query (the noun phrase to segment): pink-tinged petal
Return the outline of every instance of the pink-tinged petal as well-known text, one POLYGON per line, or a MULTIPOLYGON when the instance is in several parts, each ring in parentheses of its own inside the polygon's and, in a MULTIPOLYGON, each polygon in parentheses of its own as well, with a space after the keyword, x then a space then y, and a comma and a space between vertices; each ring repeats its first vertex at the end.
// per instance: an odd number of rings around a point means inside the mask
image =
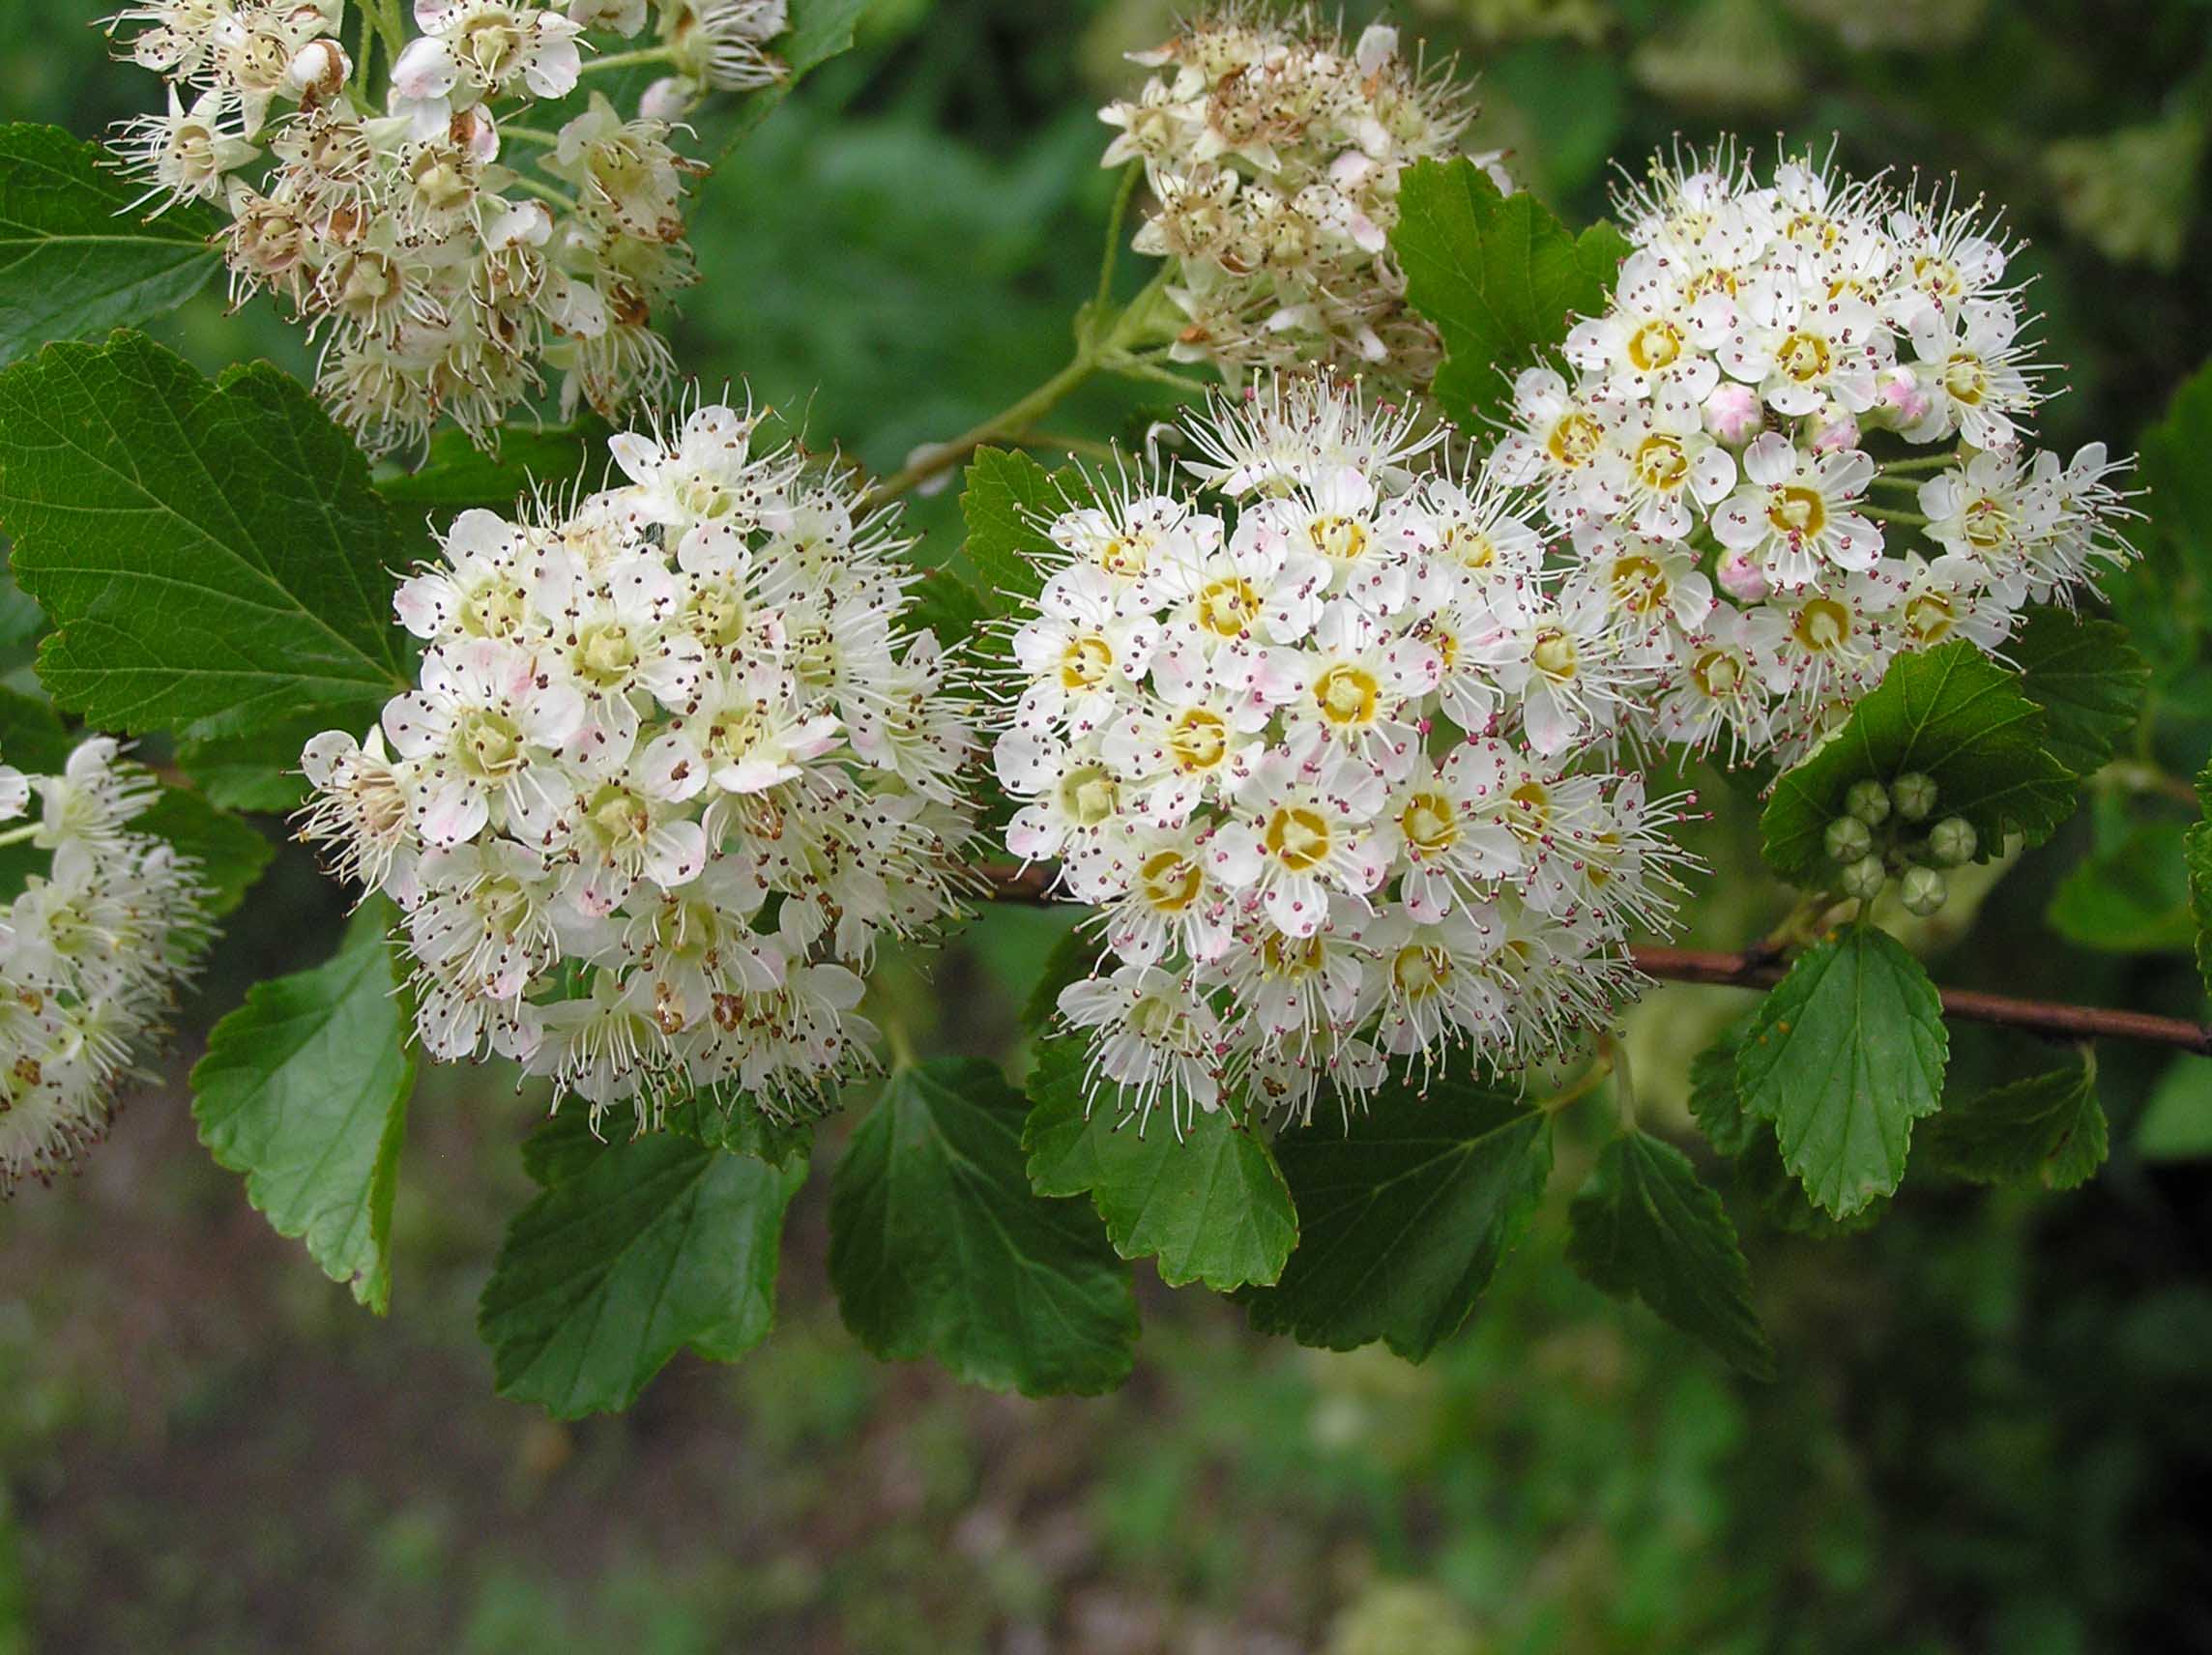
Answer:
POLYGON ((1756 492, 1740 491, 1723 504, 1712 515, 1710 526, 1715 538, 1723 545, 1733 550, 1746 551, 1756 547, 1768 537, 1763 496, 1756 492))
POLYGON ((1257 880, 1265 864, 1263 848, 1258 832, 1245 824, 1230 824, 1216 830, 1206 843, 1205 850, 1213 877, 1223 886, 1232 890, 1245 890, 1257 880))
POLYGON ((433 637, 445 626, 452 612, 456 595, 451 582, 446 575, 431 573, 413 577, 401 583, 393 596, 393 613, 400 624, 415 636, 426 639, 433 637))
POLYGON ((457 778, 441 783, 423 803, 421 828, 423 840, 434 847, 447 848, 473 840, 488 822, 488 805, 483 796, 457 778))
POLYGON ((421 758, 443 746, 451 730, 451 708, 416 690, 396 696, 385 705, 380 722, 394 750, 407 759, 421 758))
POLYGON ((1743 471, 1755 483, 1769 487, 1789 482, 1798 474, 1799 458, 1790 441, 1779 432, 1763 432, 1750 444, 1743 455, 1743 471))
POLYGON ((1327 894, 1320 882, 1309 876, 1285 876, 1273 882, 1265 892, 1264 907, 1268 918, 1285 934, 1301 939, 1311 937, 1319 931, 1327 915, 1327 894))
POLYGON ((1845 514, 1837 519, 1828 551, 1829 560, 1848 570, 1861 571, 1873 568, 1880 558, 1883 546, 1882 533, 1873 521, 1856 514, 1845 514))

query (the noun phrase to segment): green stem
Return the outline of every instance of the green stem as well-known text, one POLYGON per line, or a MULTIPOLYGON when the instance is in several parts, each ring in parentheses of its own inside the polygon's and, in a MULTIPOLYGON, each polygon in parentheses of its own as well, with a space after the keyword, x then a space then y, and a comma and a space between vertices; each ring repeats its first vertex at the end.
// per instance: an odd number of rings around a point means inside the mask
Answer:
POLYGON ((501 139, 512 139, 548 148, 556 146, 560 142, 558 134, 528 126, 507 123, 499 123, 496 129, 501 139))
POLYGON ((936 446, 876 484, 867 497, 868 506, 881 506, 964 461, 975 450, 991 442, 1019 440, 1066 396, 1096 373, 1100 364, 1087 346, 1057 373, 1003 410, 946 443, 936 446))
POLYGON ((359 40, 350 90, 357 103, 365 102, 376 38, 377 18, 370 9, 364 7, 361 12, 359 40))
POLYGON ((1954 450, 1947 450, 1940 454, 1891 460, 1887 459, 1877 462, 1881 473, 1934 472, 1947 468, 1955 462, 1956 454, 1954 450))
POLYGON ((1118 261, 1125 214, 1143 168, 1142 162, 1133 160, 1125 164, 1116 192, 1109 218, 1094 303, 1098 313, 1103 314, 1111 302, 1112 283, 1118 261))
POLYGON ((636 49, 598 56, 587 60, 583 63, 580 73, 587 74, 646 64, 674 62, 674 53, 666 46, 636 49))
POLYGON ((1616 1054, 1614 1044, 1610 1039, 1601 1039, 1591 1062, 1578 1078, 1559 1090, 1540 1100, 1537 1106, 1546 1115, 1555 1114, 1592 1091, 1605 1081, 1613 1071, 1616 1054))
POLYGON ((400 0, 374 0, 376 22, 379 35, 383 42, 390 64, 395 64, 406 44, 406 26, 400 12, 400 0))
POLYGON ((1925 514, 1901 508, 1878 507, 1870 502, 1862 502, 1858 508, 1865 515, 1885 523, 1893 523, 1901 525, 1926 527, 1933 520, 1925 514))
POLYGON ((0 832, 0 849, 25 842, 35 837, 44 828, 43 822, 27 824, 5 832, 0 832))
POLYGON ((510 182, 510 186, 536 195, 566 212, 572 213, 579 211, 579 205, 575 198, 525 175, 515 174, 510 182))

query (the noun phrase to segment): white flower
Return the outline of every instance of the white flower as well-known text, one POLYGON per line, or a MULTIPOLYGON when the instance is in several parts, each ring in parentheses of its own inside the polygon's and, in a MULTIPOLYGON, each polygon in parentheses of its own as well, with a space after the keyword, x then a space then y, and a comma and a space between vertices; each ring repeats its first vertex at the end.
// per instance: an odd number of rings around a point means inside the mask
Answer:
POLYGON ((1209 1005, 1169 973, 1149 966, 1125 965, 1107 977, 1070 984, 1059 997, 1059 1009, 1072 1027, 1097 1030, 1096 1060, 1100 1074, 1120 1088, 1141 1129, 1153 1108, 1165 1103, 1177 1122, 1187 1121, 1195 1109, 1213 1110, 1219 1105, 1218 1062, 1214 1051, 1220 1026, 1209 1005))
POLYGON ((1876 471, 1871 457, 1857 450, 1815 455, 1799 451, 1781 434, 1768 432, 1754 441, 1744 453, 1745 486, 1719 505, 1712 517, 1712 533, 1722 545, 1757 559, 1769 581, 1791 588, 1819 579, 1824 563, 1853 573, 1872 567, 1882 554, 1882 530, 1855 509, 1876 471))

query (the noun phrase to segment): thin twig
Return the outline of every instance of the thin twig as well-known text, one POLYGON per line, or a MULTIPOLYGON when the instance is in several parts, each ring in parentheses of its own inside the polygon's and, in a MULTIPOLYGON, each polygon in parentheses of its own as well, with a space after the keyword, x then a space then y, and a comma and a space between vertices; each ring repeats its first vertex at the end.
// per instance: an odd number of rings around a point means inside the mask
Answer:
MULTIPOLYGON (((2212 1057, 2212 1026, 2182 1019, 2117 1009, 2036 1001, 1958 988, 1940 988, 1942 1009, 1946 1016, 2019 1030, 2052 1039, 2126 1038, 2212 1057)), ((1760 989, 1773 986, 1788 973, 1788 964, 1773 944, 1762 944, 1749 951, 1726 952, 1649 946, 1631 948, 1633 963, 1647 975, 1664 980, 1760 989)), ((1040 902, 1049 900, 1052 869, 1039 865, 984 864, 976 869, 997 901, 1040 902)))

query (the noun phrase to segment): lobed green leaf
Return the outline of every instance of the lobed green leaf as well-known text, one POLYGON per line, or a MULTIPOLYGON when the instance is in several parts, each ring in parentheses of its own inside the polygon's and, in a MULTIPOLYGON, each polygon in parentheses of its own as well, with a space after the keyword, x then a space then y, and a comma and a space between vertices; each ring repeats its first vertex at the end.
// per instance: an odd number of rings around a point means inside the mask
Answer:
POLYGON ((1455 421, 1495 415, 1510 402, 1512 377, 1562 343, 1574 317, 1600 314, 1629 245, 1616 229, 1602 220, 1576 237, 1526 190, 1504 197, 1478 164, 1464 159, 1416 161, 1402 177, 1399 218, 1389 242, 1407 279, 1409 300, 1438 330, 1447 354, 1435 378, 1434 393, 1455 421))
MULTIPOLYGON (((493 1354, 498 1394, 539 1404, 561 1418, 626 1408, 678 1350, 686 1348, 713 1360, 733 1360, 766 1337, 772 1323, 783 1215, 807 1175, 803 1157, 780 1165, 722 1150, 675 1133, 654 1133, 587 1152, 584 1135, 564 1128, 559 1155, 538 1154, 533 1173, 560 1175, 512 1221, 479 1306, 479 1329, 493 1354)), ((537 1137, 561 1127, 559 1115, 537 1137)))
POLYGON ((1217 1291, 1277 1281, 1297 1238, 1297 1219, 1282 1174, 1264 1140, 1223 1109, 1202 1112, 1179 1133, 1163 1110, 1147 1122, 1123 1119, 1110 1095, 1095 1110, 1086 1108, 1087 1041, 1065 1036, 1040 1044, 1030 1089, 1034 1103, 1022 1135, 1032 1186, 1043 1196, 1091 1195, 1117 1252, 1126 1259, 1155 1257, 1162 1280, 1175 1287, 1196 1280, 1217 1291))
POLYGON ((2112 621, 2080 617, 2064 609, 2043 606, 2029 610, 2023 626, 2004 649, 2021 673, 2023 691, 2046 713, 2045 748, 2077 776, 2088 776, 2111 759, 2117 740, 2133 728, 2140 712, 2150 675, 2149 665, 2129 643, 2126 629, 2112 621))
POLYGON ((394 914, 380 896, 362 905, 335 956, 321 967, 254 985, 242 1007, 218 1022, 189 1079, 200 1140, 220 1165, 246 1175, 247 1199, 281 1235, 303 1239, 317 1264, 379 1315, 389 1308, 391 1220, 414 1064, 395 960, 386 935, 394 914))
POLYGON ((1432 1082, 1425 1095, 1402 1086, 1386 1087, 1346 1124, 1327 1118, 1282 1133, 1274 1147, 1299 1221, 1299 1242, 1275 1285, 1244 1292, 1251 1321, 1260 1331, 1289 1334, 1302 1343, 1342 1350, 1381 1340, 1399 1355, 1420 1361, 1468 1321, 1500 1259, 1522 1232, 1548 1180, 1551 1165, 1550 1119, 1508 1094, 1462 1082, 1432 1082))
POLYGON ((221 263, 213 242, 224 219, 207 203, 190 202, 149 217, 138 208, 143 189, 115 170, 102 149, 52 126, 0 123, 0 367, 29 354, 45 341, 88 336, 110 328, 138 323, 171 310, 198 292, 221 263))
POLYGON ((932 1355, 962 1380, 1032 1395, 1102 1392, 1122 1383, 1130 1372, 1138 1322, 1131 1278, 1088 1203, 1034 1194, 1026 1174, 1021 1140, 1027 1103, 987 1061, 946 1059, 899 1070, 855 1132, 831 1181, 830 1270, 846 1323, 870 1350, 887 1360, 932 1355))
POLYGON ((58 344, 0 374, 0 524, 15 536, 14 572, 54 626, 39 652, 39 676, 57 703, 107 730, 179 729, 189 762, 194 743, 219 742, 227 762, 275 771, 295 767, 301 740, 321 726, 365 729, 408 677, 389 609, 400 538, 358 450, 303 388, 265 363, 234 369, 216 384, 142 334, 119 334, 102 345, 58 344))
POLYGON ((1891 937, 1862 922, 1825 941, 1799 958, 1762 1002, 1737 1055, 1737 1086, 1746 1112, 1774 1122, 1783 1161, 1817 1205, 1842 1219, 1897 1189, 1905 1169, 1913 1121, 1937 1110, 1948 1047, 1938 994, 1917 960, 1891 937))
POLYGON ((1758 1379, 1774 1379, 1773 1353, 1751 1302, 1750 1272, 1720 1199, 1701 1181, 1687 1155, 1646 1132, 1631 1129, 1607 1144, 1592 1173, 1571 1205, 1567 1259, 1591 1284, 1617 1295, 1634 1294, 1664 1319, 1703 1341, 1724 1359, 1758 1379))
POLYGON ((1043 585, 1043 575, 1033 559, 1057 553, 1043 527, 1054 517, 1091 499, 1090 486, 1073 467, 1051 472, 1026 451, 978 448, 965 470, 961 509, 967 532, 964 553, 982 584, 976 594, 991 616, 1008 615, 1036 597, 1043 585))
POLYGON ((2053 1190, 2072 1190, 2086 1181, 2106 1160, 2109 1150, 2107 1118, 2096 1093, 2094 1065, 2085 1060, 2071 1066, 1985 1091, 1964 1102, 1948 1103, 1924 1132, 1923 1150, 1940 1169, 1977 1183, 2037 1183, 2053 1190))

